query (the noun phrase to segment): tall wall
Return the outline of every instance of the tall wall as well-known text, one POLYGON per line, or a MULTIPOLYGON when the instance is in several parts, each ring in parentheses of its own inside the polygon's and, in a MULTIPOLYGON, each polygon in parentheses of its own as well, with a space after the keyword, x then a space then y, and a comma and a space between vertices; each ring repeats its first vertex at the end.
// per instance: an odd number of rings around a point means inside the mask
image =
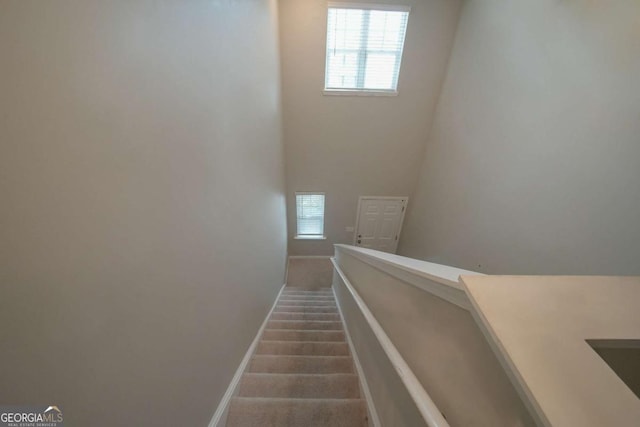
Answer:
POLYGON ((324 96, 322 92, 324 84, 327 2, 319 0, 279 0, 283 94, 283 112, 287 170, 287 199, 289 250, 290 255, 331 255, 334 243, 352 243, 353 233, 344 231, 346 226, 354 226, 359 196, 408 196, 415 188, 425 143, 453 41, 461 0, 389 0, 381 3, 409 5, 411 9, 398 87, 399 95, 395 97, 324 96), (326 191, 325 241, 308 241, 293 240, 296 230, 295 191, 326 191))
POLYGON ((0 364, 0 403, 61 405, 68 425, 206 426, 284 279, 286 236, 276 5, 274 0, 160 2, 149 0, 119 2, 58 0, 50 1, 0 1, 0 364))
POLYGON ((491 273, 540 274, 640 274, 640 96, 640 2, 633 0, 598 2, 587 0, 553 1, 528 1, 476 0, 465 2, 447 75, 428 142, 417 191, 409 207, 401 239, 399 254, 491 273))

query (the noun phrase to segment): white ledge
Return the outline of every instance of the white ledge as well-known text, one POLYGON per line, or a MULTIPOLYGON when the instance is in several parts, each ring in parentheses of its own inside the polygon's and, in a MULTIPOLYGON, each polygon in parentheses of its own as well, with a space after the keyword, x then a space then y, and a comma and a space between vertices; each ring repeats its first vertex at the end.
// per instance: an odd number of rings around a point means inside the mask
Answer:
POLYGON ((462 280, 474 308, 472 314, 525 402, 529 405, 541 426, 550 427, 599 427, 603 426, 636 427, 640 425, 640 400, 590 344, 589 340, 602 340, 595 345, 607 346, 612 343, 623 348, 631 348, 640 337, 640 317, 638 309, 640 298, 640 277, 572 276, 496 276, 474 277, 463 276, 462 280))
POLYGON ((472 308, 463 284, 459 280, 460 275, 484 275, 480 273, 453 267, 414 259, 365 248, 342 244, 335 244, 336 252, 342 252, 352 256, 402 281, 436 296, 469 311, 472 308))

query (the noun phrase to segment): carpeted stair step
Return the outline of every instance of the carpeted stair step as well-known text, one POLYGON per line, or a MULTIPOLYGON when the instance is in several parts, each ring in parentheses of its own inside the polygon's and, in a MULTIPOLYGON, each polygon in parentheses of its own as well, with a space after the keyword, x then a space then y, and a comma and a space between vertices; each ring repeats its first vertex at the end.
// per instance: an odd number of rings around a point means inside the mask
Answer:
POLYGON ((329 427, 367 427, 367 417, 365 403, 363 399, 297 399, 275 398, 255 398, 237 397, 231 400, 227 422, 227 427, 329 427))
POLYGON ((314 307, 337 308, 336 304, 333 302, 324 302, 302 301, 280 301, 275 307, 278 308, 283 306, 298 307, 304 307, 309 308, 314 307))
POLYGON ((345 342, 345 336, 344 331, 316 330, 299 330, 265 329, 262 339, 264 340, 279 341, 332 341, 345 342))
POLYGON ((291 299, 300 300, 309 299, 330 300, 335 300, 333 294, 321 294, 317 295, 309 294, 282 294, 279 299, 291 299))
POLYGON ((320 301, 335 301, 335 298, 331 295, 294 295, 284 294, 286 295, 281 295, 280 300, 303 300, 310 299, 320 301))
POLYGON ((347 342, 324 342, 302 341, 263 341, 259 342, 256 354, 285 355, 304 355, 327 356, 350 356, 347 342))
POLYGON ((342 321, 337 313, 301 313, 279 312, 274 312, 269 320, 299 320, 322 321, 342 321))
POLYGON ((279 300, 277 305, 300 306, 319 306, 336 307, 335 301, 324 301, 310 300, 305 300, 289 301, 283 300, 279 300))
POLYGON ((296 320, 270 320, 267 324, 267 329, 285 329, 308 330, 342 330, 342 323, 338 321, 318 321, 296 320))
POLYGON ((300 300, 309 299, 330 300, 335 300, 333 294, 320 295, 302 294, 283 294, 279 297, 282 299, 287 299, 300 300))
POLYGON ((312 306, 314 307, 305 306, 278 305, 274 308, 274 312, 288 312, 311 313, 338 313, 337 307, 323 306, 312 306))
POLYGON ((315 288, 293 287, 285 287, 284 291, 282 292, 287 293, 292 293, 296 292, 301 293, 332 293, 332 288, 330 287, 315 288))
POLYGON ((366 402, 360 398, 359 384, 334 295, 331 288, 310 289, 286 287, 280 297, 268 322, 255 352, 239 384, 238 396, 232 399, 229 408, 226 427, 368 427, 366 402))
POLYGON ((334 297, 334 294, 331 292, 284 292, 280 295, 283 297, 312 297, 310 298, 319 297, 334 297))
POLYGON ((289 292, 283 292, 282 295, 283 297, 292 298, 333 298, 333 293, 331 292, 315 293, 311 293, 289 292))
POLYGON ((246 373, 240 383, 238 395, 242 397, 277 397, 300 398, 328 398, 343 399, 360 398, 358 380, 356 374, 282 374, 246 373))
POLYGON ((302 356, 280 355, 255 355, 252 359, 249 366, 248 372, 257 373, 298 373, 315 374, 338 373, 354 373, 352 358, 348 356, 302 356))
POLYGON ((331 298, 334 296, 332 292, 315 292, 313 293, 309 292, 303 293, 305 292, 284 292, 283 291, 282 296, 293 297, 302 297, 323 298, 331 298))
POLYGON ((335 299, 331 299, 327 298, 328 299, 312 298, 281 298, 278 300, 278 304, 287 305, 322 305, 320 304, 336 305, 335 299))

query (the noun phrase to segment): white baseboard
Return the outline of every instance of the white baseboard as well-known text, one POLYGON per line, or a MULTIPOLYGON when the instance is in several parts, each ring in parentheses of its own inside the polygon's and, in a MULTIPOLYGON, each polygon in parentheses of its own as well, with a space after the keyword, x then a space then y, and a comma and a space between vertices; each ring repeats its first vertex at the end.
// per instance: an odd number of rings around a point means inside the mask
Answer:
POLYGON ((208 427, 224 427, 228 413, 229 405, 232 398, 237 395, 237 390, 242 376, 245 372, 259 342, 263 332, 270 317, 286 284, 284 284, 279 291, 271 308, 248 349, 219 404, 213 416, 208 425, 208 427))
POLYGON ((345 334, 352 356, 358 377, 361 391, 367 403, 367 408, 369 423, 369 427, 381 427, 381 425, 364 373, 364 371, 360 363, 359 358, 352 341, 336 294, 333 285, 331 288, 336 300, 336 305, 345 330, 345 334))

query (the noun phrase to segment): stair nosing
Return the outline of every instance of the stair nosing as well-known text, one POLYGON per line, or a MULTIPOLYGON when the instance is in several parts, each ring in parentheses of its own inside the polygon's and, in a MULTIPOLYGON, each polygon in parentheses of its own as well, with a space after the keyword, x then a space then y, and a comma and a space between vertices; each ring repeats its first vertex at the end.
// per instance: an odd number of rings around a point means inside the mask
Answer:
POLYGON ((298 344, 304 344, 309 343, 316 344, 320 343, 321 344, 338 344, 336 343, 343 344, 341 343, 347 344, 346 341, 342 342, 330 341, 310 341, 306 340, 300 341, 289 340, 291 341, 285 340, 275 340, 261 339, 260 342, 279 343, 285 343, 289 344, 293 343, 298 344))
POLYGON ((279 373, 257 372, 247 372, 242 376, 260 376, 267 377, 271 376, 286 377, 297 377, 320 378, 325 378, 329 376, 338 377, 343 377, 358 378, 357 373, 279 373))
POLYGON ((333 304, 334 305, 300 305, 282 304, 277 304, 276 307, 283 307, 281 306, 288 307, 300 307, 309 308, 313 307, 320 308, 337 308, 337 305, 333 304))
MULTIPOLYGON (((336 304, 335 300, 283 300, 279 299, 278 302, 280 303, 284 302, 289 303, 311 303, 335 305, 336 304)), ((315 305, 317 304, 312 304, 315 305)))
POLYGON ((280 298, 295 298, 302 299, 306 298, 323 299, 333 299, 335 298, 331 295, 304 295, 288 294, 286 294, 281 296, 280 298))
POLYGON ((338 320, 330 321, 332 320, 306 320, 302 319, 296 320, 285 319, 281 320, 277 319, 275 320, 269 320, 269 322, 292 322, 290 323, 297 322, 305 322, 326 323, 337 323, 342 324, 342 322, 338 320))
MULTIPOLYGON (((279 314, 295 314, 297 315, 302 314, 304 313, 296 312, 286 312, 280 311, 279 314)), ((312 313, 315 315, 332 315, 335 313, 312 313)))
POLYGON ((237 396, 232 398, 233 399, 253 400, 276 401, 298 401, 302 402, 319 401, 325 401, 329 403, 334 402, 342 402, 346 403, 351 402, 365 402, 365 399, 361 398, 302 398, 280 397, 251 397, 237 396))
POLYGON ((323 359, 330 358, 349 359, 353 358, 349 355, 337 355, 339 356, 331 355, 283 355, 277 354, 279 355, 267 354, 255 354, 254 357, 282 358, 314 358, 323 359))
POLYGON ((337 330, 317 329, 292 329, 272 328, 268 328, 270 329, 265 329, 265 331, 285 331, 306 332, 304 333, 311 332, 329 332, 331 333, 340 332, 344 333, 344 330, 337 330))

